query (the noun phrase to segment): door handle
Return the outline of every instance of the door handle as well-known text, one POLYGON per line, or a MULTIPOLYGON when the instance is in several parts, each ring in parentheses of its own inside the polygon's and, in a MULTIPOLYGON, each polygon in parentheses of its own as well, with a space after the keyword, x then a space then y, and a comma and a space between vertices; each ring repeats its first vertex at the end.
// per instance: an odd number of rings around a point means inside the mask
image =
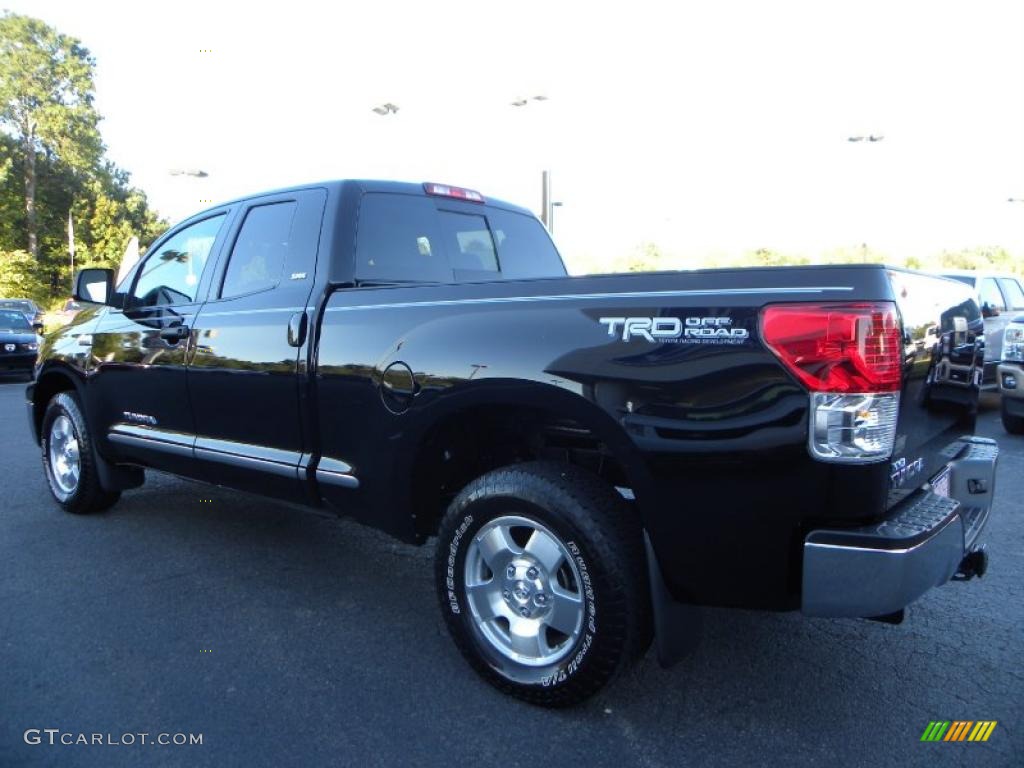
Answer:
POLYGON ((306 312, 292 314, 288 324, 288 345, 295 347, 300 347, 305 341, 308 322, 306 312))
POLYGON ((173 344, 188 338, 190 331, 189 327, 185 325, 174 325, 160 330, 159 334, 161 339, 173 344))

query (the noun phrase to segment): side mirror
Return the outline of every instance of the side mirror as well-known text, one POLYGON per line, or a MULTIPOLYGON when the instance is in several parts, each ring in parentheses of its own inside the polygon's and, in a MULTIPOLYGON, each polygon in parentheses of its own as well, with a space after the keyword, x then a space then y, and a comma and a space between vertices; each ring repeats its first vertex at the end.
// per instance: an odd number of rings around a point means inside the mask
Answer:
POLYGON ((88 268, 80 271, 77 276, 73 298, 77 301, 102 304, 108 304, 113 293, 114 271, 109 269, 93 268, 88 268))

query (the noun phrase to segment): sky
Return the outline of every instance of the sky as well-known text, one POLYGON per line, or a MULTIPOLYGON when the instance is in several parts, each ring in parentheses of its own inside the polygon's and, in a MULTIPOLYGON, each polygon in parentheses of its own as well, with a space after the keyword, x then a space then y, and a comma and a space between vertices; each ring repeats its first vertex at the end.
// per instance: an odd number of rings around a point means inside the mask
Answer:
POLYGON ((808 254, 861 245, 896 255, 927 255, 943 249, 998 245, 1024 256, 1024 201, 1024 159, 1024 4, 1021 0, 808 2, 473 2, 256 2, 0 0, 0 7, 35 16, 80 39, 96 58, 96 98, 109 155, 167 218, 179 219, 214 202, 266 189, 332 178, 381 178, 458 184, 540 211, 541 170, 551 170, 556 240, 570 262, 607 259, 649 242, 680 255, 767 249, 808 254), (385 101, 399 106, 399 112, 381 117, 370 110, 385 101), (169 174, 175 168, 204 170, 205 180, 169 174), (849 142, 848 136, 884 135, 880 142, 849 142))

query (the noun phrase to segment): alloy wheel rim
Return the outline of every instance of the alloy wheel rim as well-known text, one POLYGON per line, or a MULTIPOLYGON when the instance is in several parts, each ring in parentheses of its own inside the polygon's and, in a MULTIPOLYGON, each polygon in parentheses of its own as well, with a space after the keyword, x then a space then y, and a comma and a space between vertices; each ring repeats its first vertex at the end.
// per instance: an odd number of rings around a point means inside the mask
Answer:
POLYGON ((585 609, 582 581, 576 563, 561 539, 540 523, 521 516, 504 516, 485 523, 468 545, 464 574, 467 601, 475 627, 498 664, 514 678, 520 668, 546 668, 558 662, 571 652, 582 631, 585 609))
POLYGON ((79 442, 72 423, 68 417, 62 414, 56 418, 50 428, 49 443, 49 463, 53 479, 60 491, 66 494, 72 494, 78 486, 81 470, 79 442))

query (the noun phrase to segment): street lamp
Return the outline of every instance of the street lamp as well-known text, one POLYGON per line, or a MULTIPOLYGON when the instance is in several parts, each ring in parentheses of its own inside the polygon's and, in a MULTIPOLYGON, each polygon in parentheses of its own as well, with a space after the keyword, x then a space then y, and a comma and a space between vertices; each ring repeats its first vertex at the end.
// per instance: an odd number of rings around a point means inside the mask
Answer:
POLYGON ((396 114, 399 110, 398 106, 389 102, 387 102, 372 108, 373 112, 379 115, 384 116, 391 114, 396 114))
POLYGON ((171 169, 168 175, 175 176, 188 176, 196 178, 207 178, 209 175, 206 171, 197 169, 171 169))
MULTIPOLYGON (((551 233, 553 233, 554 208, 562 205, 562 203, 553 201, 551 195, 551 170, 542 170, 542 183, 541 220, 551 233)), ((509 103, 516 108, 527 106, 532 102, 543 102, 548 100, 547 95, 537 94, 526 98, 517 98, 509 103)))
POLYGON ((554 209, 564 206, 561 201, 552 201, 550 205, 548 227, 550 233, 553 234, 554 232, 554 209))

